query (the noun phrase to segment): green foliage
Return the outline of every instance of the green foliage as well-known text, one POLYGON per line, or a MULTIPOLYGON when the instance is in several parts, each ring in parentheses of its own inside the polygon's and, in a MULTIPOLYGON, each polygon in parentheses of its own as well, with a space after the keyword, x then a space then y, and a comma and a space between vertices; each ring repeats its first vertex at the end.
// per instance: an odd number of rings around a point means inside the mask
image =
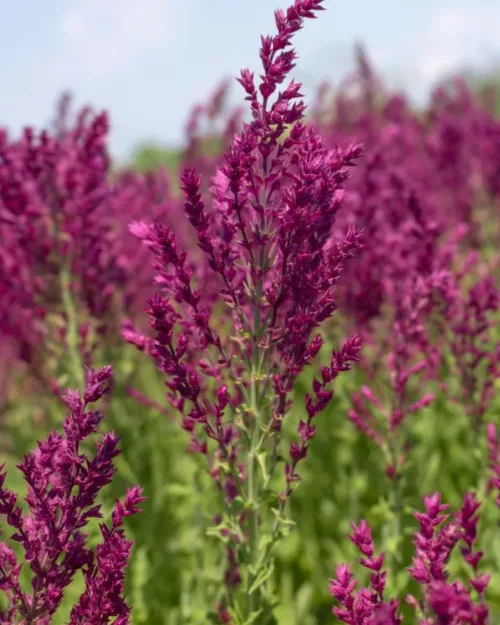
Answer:
POLYGON ((180 164, 181 152, 180 148, 168 148, 153 144, 144 144, 136 149, 131 159, 131 164, 138 172, 148 172, 156 170, 160 167, 164 167, 174 175, 176 175, 180 164))
MULTIPOLYGON (((293 496, 289 513, 294 526, 283 527, 285 538, 278 547, 276 566, 258 570, 251 589, 265 588, 273 618, 266 622, 258 612, 249 620, 234 611, 233 620, 241 625, 268 622, 278 625, 322 625, 334 621, 331 612, 332 599, 326 587, 337 563, 357 560, 355 550, 348 540, 352 522, 364 517, 375 529, 375 545, 386 552, 394 573, 388 578, 388 592, 402 597, 416 589, 404 569, 410 565, 413 552, 411 535, 418 525, 410 512, 422 509, 422 495, 440 489, 444 500, 457 510, 464 492, 477 487, 485 468, 478 459, 487 455, 486 449, 471 447, 470 424, 461 407, 440 391, 435 402, 407 424, 413 445, 403 483, 402 542, 397 541, 392 531, 394 518, 388 502, 389 482, 374 444, 355 430, 346 417, 350 394, 364 382, 359 370, 339 378, 336 396, 330 407, 317 418, 317 433, 302 469, 303 479, 293 496)), ((130 519, 128 531, 135 544, 128 579, 128 595, 133 608, 134 625, 200 625, 210 622, 210 613, 218 599, 218 589, 225 573, 219 543, 223 527, 214 525, 218 501, 213 497, 212 482, 202 461, 186 453, 187 439, 172 413, 171 418, 143 406, 127 395, 124 379, 157 401, 164 403, 164 386, 152 365, 139 359, 126 348, 119 352, 118 382, 106 414, 105 426, 121 433, 123 454, 117 458, 118 476, 108 489, 105 510, 110 510, 115 497, 123 493, 126 485, 141 483, 148 497, 143 514, 130 519)), ((43 405, 55 421, 61 421, 64 411, 59 403, 34 400, 18 403, 6 414, 14 446, 7 462, 10 486, 23 490, 13 466, 22 448, 28 449, 51 425, 46 418, 33 428, 33 411, 43 405)), ((485 551, 484 570, 500 571, 500 533, 498 529, 498 510, 490 499, 483 504, 480 532, 485 551)), ((304 377, 295 388, 295 408, 285 428, 287 440, 294 440, 306 390, 312 381, 304 377)), ((83 584, 79 579, 68 590, 65 603, 54 623, 62 625, 83 584)), ((494 577, 488 594, 494 618, 500 618, 500 593, 494 577)), ((500 400, 491 407, 491 415, 499 414, 500 400)), ((259 551, 267 546, 261 541, 259 551)), ((233 505, 238 508, 238 497, 233 505)))
MULTIPOLYGON (((362 373, 356 370, 338 379, 335 398, 328 409, 316 418, 317 433, 302 469, 303 480, 292 497, 288 517, 294 521, 284 523, 275 565, 255 569, 251 592, 266 591, 268 617, 258 611, 248 619, 235 608, 232 614, 234 623, 241 625, 269 622, 275 625, 322 625, 335 622, 331 614, 332 599, 326 587, 337 563, 357 561, 356 551, 348 539, 352 522, 364 518, 375 528, 374 537, 377 548, 386 551, 390 570, 387 593, 404 597, 416 587, 405 570, 413 556, 412 533, 418 527, 411 511, 422 509, 422 495, 441 490, 445 502, 457 509, 466 490, 484 489, 486 449, 482 438, 471 438, 470 423, 461 406, 436 385, 437 400, 408 422, 406 435, 412 443, 402 487, 402 534, 399 539, 393 534, 394 514, 389 503, 390 483, 385 474, 381 456, 371 441, 357 432, 346 417, 351 395, 364 381, 362 373)), ((121 433, 123 454, 117 458, 118 475, 106 492, 105 515, 110 511, 115 497, 122 495, 127 485, 141 483, 148 497, 143 513, 129 520, 128 531, 135 544, 128 577, 128 596, 133 608, 133 625, 201 625, 211 622, 226 564, 220 546, 225 524, 214 524, 219 502, 202 460, 185 452, 188 441, 173 413, 168 417, 138 403, 125 392, 130 384, 165 406, 163 381, 152 365, 126 346, 114 353, 117 380, 110 405, 106 409, 105 427, 121 433)), ((4 418, 10 427, 9 483, 12 488, 24 491, 13 463, 64 416, 61 403, 41 397, 14 398, 4 418), (44 414, 34 427, 33 414, 44 414)), ((486 571, 500 571, 500 549, 499 512, 492 500, 487 498, 482 507, 479 542, 486 552, 482 567, 486 571)), ((304 395, 312 380, 305 375, 297 384, 293 411, 285 425, 284 454, 290 440, 295 440, 298 419, 303 416, 304 395)), ((83 588, 81 578, 68 589, 63 606, 53 624, 66 623, 70 607, 83 588)), ((500 587, 497 573, 488 592, 494 623, 500 616, 500 587)), ((500 413, 500 396, 491 405, 488 419, 500 413)), ((261 557, 268 546, 263 531, 257 550, 261 557)), ((232 504, 237 512, 246 503, 237 497, 232 504)), ((409 624, 413 622, 411 613, 404 607, 409 624)), ((97 526, 92 536, 91 541, 98 539, 97 526)))

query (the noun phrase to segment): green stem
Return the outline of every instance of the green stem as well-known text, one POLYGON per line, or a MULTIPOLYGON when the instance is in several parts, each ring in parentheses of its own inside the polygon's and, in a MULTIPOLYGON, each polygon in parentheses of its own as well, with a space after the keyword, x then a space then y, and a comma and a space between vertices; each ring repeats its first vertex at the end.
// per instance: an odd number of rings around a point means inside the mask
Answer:
POLYGON ((196 507, 195 512, 195 523, 197 530, 197 543, 195 552, 196 580, 196 590, 197 604, 196 608, 201 610, 206 607, 205 586, 204 574, 205 570, 204 550, 203 545, 205 534, 205 525, 203 515, 203 509, 202 505, 203 499, 203 487, 201 481, 200 474, 197 470, 195 474, 195 485, 196 493, 199 503, 196 507))
POLYGON ((251 592, 251 588, 255 581, 256 577, 256 569, 258 558, 259 509, 258 500, 258 488, 256 476, 254 452, 250 451, 248 458, 248 477, 249 531, 249 568, 247 589, 248 607, 248 616, 253 613, 256 608, 255 603, 255 593, 251 592))
POLYGON ((390 503, 393 515, 392 532, 392 538, 394 538, 394 547, 391 551, 391 555, 392 565, 391 570, 395 576, 398 566, 398 559, 397 555, 401 540, 403 503, 402 500, 402 488, 400 471, 399 466, 397 443, 393 434, 389 434, 389 443, 390 459, 393 470, 393 476, 389 477, 390 483, 390 503))
POLYGON ((70 284, 71 276, 69 271, 66 267, 60 274, 60 278, 62 301, 67 320, 66 337, 66 343, 68 348, 70 364, 74 383, 83 391, 85 384, 85 374, 80 355, 79 348, 79 331, 77 314, 71 294, 71 289, 70 284))
MULTIPOLYGON (((261 358, 259 347, 261 336, 261 316, 260 309, 263 287, 263 281, 260 272, 255 290, 254 315, 254 325, 253 332, 254 342, 252 359, 250 405, 251 403, 251 431, 247 461, 248 486, 249 554, 249 567, 247 585, 247 600, 248 618, 258 607, 255 595, 251 590, 256 578, 258 563, 259 527, 259 489, 256 460, 259 449, 259 439, 261 420, 261 395, 259 386, 260 382, 261 358)), ((262 247, 259 253, 259 272, 263 269, 265 261, 265 252, 262 247)))

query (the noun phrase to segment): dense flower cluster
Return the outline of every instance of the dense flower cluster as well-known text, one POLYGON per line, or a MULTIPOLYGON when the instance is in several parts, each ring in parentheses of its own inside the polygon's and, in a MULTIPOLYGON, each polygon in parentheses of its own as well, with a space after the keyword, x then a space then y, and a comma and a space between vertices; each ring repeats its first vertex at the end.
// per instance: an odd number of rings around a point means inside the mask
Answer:
MULTIPOLYGON (((413 536, 416 554, 408 571, 413 579, 422 587, 422 595, 418 598, 409 594, 406 601, 415 609, 419 625, 485 625, 488 621, 489 612, 485 600, 485 593, 491 576, 478 571, 483 552, 476 549, 477 528, 479 503, 473 494, 466 494, 460 511, 452 520, 446 512, 448 506, 441 503, 440 493, 424 497, 425 513, 415 512, 420 528, 413 536), (462 556, 473 572, 465 585, 459 580, 451 581, 447 567, 452 553, 460 543, 462 556), (477 593, 478 601, 473 600, 473 593, 477 593)), ((353 532, 350 538, 362 554, 361 565, 370 571, 370 587, 355 590, 359 582, 352 573, 349 565, 339 565, 336 570, 336 577, 330 581, 330 591, 341 607, 334 607, 333 612, 341 622, 351 625, 400 625, 404 619, 398 614, 399 602, 395 600, 385 601, 384 594, 387 572, 383 570, 384 554, 376 556, 370 527, 362 520, 359 525, 353 524, 353 532)))
POLYGON ((363 567, 370 571, 370 586, 359 590, 355 591, 358 581, 351 572, 351 567, 343 564, 337 567, 335 579, 330 580, 329 589, 332 595, 339 603, 341 607, 334 607, 333 612, 340 621, 349 625, 384 623, 388 625, 400 625, 402 620, 398 613, 399 603, 393 599, 389 602, 384 600, 384 595, 387 572, 382 569, 384 562, 384 553, 376 556, 370 529, 364 520, 359 525, 353 524, 353 532, 350 539, 358 548, 363 556, 360 562, 363 567))
POLYGON ((20 561, 11 547, 5 542, 0 544, 0 586, 7 599, 7 608, 0 616, 2 623, 48 623, 60 605, 66 588, 79 570, 85 577, 85 590, 71 613, 70 624, 106 625, 112 618, 122 625, 128 623, 129 609, 123 597, 125 572, 132 544, 124 537, 123 522, 125 517, 139 512, 138 505, 145 500, 139 487, 128 489, 124 502, 117 501, 113 512, 111 525, 101 524, 102 541, 95 549, 89 546, 84 529, 92 519, 101 518, 101 505, 96 503, 97 494, 112 480, 115 471, 113 460, 120 452, 117 447, 119 439, 112 431, 104 434, 93 459, 83 452, 84 441, 96 431, 103 415, 87 407, 104 396, 111 381, 111 366, 98 370, 88 370, 84 393, 68 391, 64 398, 70 410, 63 424, 64 434, 51 433, 18 467, 28 484, 27 513, 18 504, 17 495, 5 487, 6 472, 0 474, 0 513, 14 533, 10 539, 22 547, 25 555, 20 561), (27 593, 20 580, 25 568, 31 571, 31 590, 27 593))
POLYGON ((135 245, 135 239, 128 231, 128 223, 146 211, 152 216, 164 217, 175 203, 167 179, 162 172, 143 175, 125 171, 112 179, 107 144, 109 122, 107 113, 94 114, 85 107, 70 124, 67 99, 63 99, 54 130, 37 131, 27 127, 20 139, 10 138, 2 128, 0 139, 0 336, 16 358, 28 364, 30 376, 42 383, 42 389, 69 381, 83 385, 83 364, 91 364, 97 350, 116 345, 121 317, 136 314, 146 285, 150 284, 152 271, 135 245), (63 351, 69 351, 70 370, 62 371, 59 362, 63 351))

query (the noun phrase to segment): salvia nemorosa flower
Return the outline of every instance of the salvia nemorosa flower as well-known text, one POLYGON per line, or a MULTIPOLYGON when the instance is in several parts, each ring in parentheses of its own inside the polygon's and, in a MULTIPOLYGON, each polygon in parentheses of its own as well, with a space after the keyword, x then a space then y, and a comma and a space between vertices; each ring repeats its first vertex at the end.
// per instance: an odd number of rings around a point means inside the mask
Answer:
POLYGON ((215 172, 220 163, 224 153, 231 144, 232 140, 240 125, 241 109, 237 108, 226 112, 226 103, 230 85, 229 81, 224 80, 217 87, 206 101, 193 107, 186 125, 186 144, 181 157, 181 167, 192 167, 209 182, 210 178, 215 172))
POLYGON ((424 322, 426 313, 426 292, 421 275, 411 275, 399 285, 393 296, 393 318, 386 339, 382 345, 388 375, 383 388, 378 391, 364 385, 352 397, 352 407, 348 412, 349 418, 359 430, 374 440, 383 453, 388 477, 396 479, 400 477, 405 460, 404 452, 406 445, 401 429, 407 417, 416 413, 434 400, 434 393, 415 390, 415 378, 422 378, 423 374, 429 367, 429 361, 432 356, 432 348, 424 322))
MULTIPOLYGON (((205 284, 194 285, 196 270, 189 262, 187 253, 180 249, 172 229, 157 222, 150 226, 138 221, 131 228, 155 254, 156 282, 165 295, 154 295, 147 304, 156 339, 148 348, 168 377, 171 401, 185 413, 184 426, 190 430, 200 422, 208 436, 215 439, 222 450, 227 445, 219 414, 229 403, 240 402, 241 387, 249 385, 235 365, 235 355, 255 370, 257 366, 274 390, 266 428, 277 429, 288 408, 288 396, 299 373, 316 355, 323 344, 319 334, 310 339, 313 332, 336 308, 333 291, 344 265, 361 245, 359 232, 351 227, 343 239, 332 237, 333 224, 341 206, 344 183, 356 158, 362 153, 357 144, 345 149, 324 149, 319 134, 302 124, 304 109, 298 84, 293 81, 277 94, 277 89, 294 66, 295 54, 290 48, 290 37, 301 27, 303 18, 312 17, 322 3, 316 0, 299 0, 286 12, 276 11, 277 36, 263 38, 261 52, 264 74, 258 88, 250 71, 244 69, 239 80, 245 90, 253 118, 235 140, 213 180, 211 205, 202 197, 200 177, 190 168, 181 175, 186 215, 197 236, 208 269, 219 278, 218 291, 206 293, 205 284), (221 298, 229 312, 221 312, 224 324, 230 324, 241 338, 228 342, 210 320, 215 297, 221 298), (220 380, 215 398, 202 379, 208 376, 220 380), (195 359, 196 354, 210 347, 211 361, 195 359), (262 351, 261 363, 256 361, 256 353, 262 351)), ((331 367, 325 368, 306 401, 309 422, 328 402, 332 393, 325 387, 341 372, 358 359, 360 343, 356 337, 348 341, 342 350, 333 354, 331 367)), ((129 328, 125 333, 128 339, 142 346, 148 343, 129 328)), ((300 426, 302 444, 310 437, 305 424, 300 426)), ((291 457, 298 459, 294 444, 291 457)))
MULTIPOLYGON (((452 518, 447 512, 448 506, 441 503, 440 493, 424 497, 425 512, 414 512, 420 528, 414 535, 415 556, 408 572, 421 587, 420 597, 409 595, 406 601, 415 609, 418 625, 485 625, 488 621, 488 609, 485 598, 485 592, 491 576, 479 572, 479 564, 483 555, 482 551, 476 549, 476 540, 479 503, 473 494, 465 494, 460 512, 452 518), (447 567, 452 553, 461 544, 461 555, 473 571, 465 584, 458 580, 452 581, 447 567)), ((363 519, 358 525, 353 523, 353 532, 350 538, 362 555, 359 563, 370 572, 370 585, 358 589, 359 581, 351 571, 351 565, 340 564, 337 568, 335 577, 330 582, 329 589, 339 606, 333 607, 333 612, 340 621, 349 625, 382 625, 402 624, 403 618, 398 614, 399 602, 384 597, 387 571, 383 569, 385 557, 383 553, 376 555, 370 527, 363 519)))
POLYGON ((433 235, 435 245, 440 234, 458 225, 467 225, 467 244, 477 247, 484 241, 498 240, 495 205, 498 194, 490 181, 496 177, 499 122, 462 80, 454 80, 440 85, 435 91, 429 108, 421 114, 413 110, 401 95, 387 93, 364 53, 358 59, 358 72, 340 87, 333 102, 325 96, 325 86, 320 90, 321 100, 314 109, 314 119, 318 121, 324 140, 330 145, 347 145, 355 137, 366 145, 366 153, 352 179, 338 223, 339 228, 353 222, 365 231, 365 249, 348 268, 343 277, 343 307, 364 327, 383 314, 387 296, 395 282, 426 260, 426 249, 415 235, 416 221, 407 198, 412 194, 417 197, 428 233, 433 235), (488 223, 488 228, 479 228, 480 222, 488 223), (389 246, 392 254, 386 253, 389 246))
POLYGON ((424 285, 424 299, 423 308, 430 318, 427 325, 434 330, 435 336, 433 349, 442 355, 450 354, 452 361, 452 369, 461 383, 455 398, 464 408, 474 430, 478 433, 483 424, 483 419, 494 396, 494 382, 500 375, 500 347, 495 336, 495 328, 498 322, 498 313, 500 309, 500 291, 496 283, 495 275, 487 265, 482 263, 476 251, 467 254, 457 268, 453 268, 457 258, 456 246, 452 245, 452 255, 447 251, 443 255, 441 268, 430 274, 424 285))
POLYGON ((325 148, 318 132, 304 123, 305 107, 298 82, 284 82, 295 65, 296 55, 290 44, 293 35, 322 8, 323 0, 297 0, 285 11, 275 11, 276 35, 262 37, 260 53, 263 71, 258 84, 250 70, 243 70, 238 80, 243 87, 252 117, 233 141, 211 181, 209 195, 205 183, 194 169, 186 168, 181 176, 185 215, 196 236, 203 259, 182 248, 172 228, 160 222, 135 221, 130 228, 153 253, 157 292, 148 299, 146 308, 155 339, 143 336, 130 323, 124 328, 123 337, 151 355, 166 378, 169 403, 182 414, 182 427, 192 435, 191 450, 205 455, 210 472, 229 504, 238 497, 248 502, 246 512, 225 522, 242 526, 238 543, 254 564, 245 570, 247 590, 244 609, 249 616, 257 608, 254 597, 264 591, 253 583, 259 569, 269 566, 270 549, 280 531, 284 507, 299 476, 296 465, 305 457, 315 431, 314 418, 332 399, 331 383, 360 359, 361 339, 356 335, 346 340, 315 379, 305 399, 305 413, 298 426, 299 442, 289 445, 289 457, 284 466, 285 488, 274 496, 279 510, 274 524, 262 496, 278 464, 281 427, 291 405, 290 396, 298 376, 317 356, 323 342, 318 328, 337 310, 335 290, 344 267, 361 247, 361 234, 353 225, 337 236, 333 226, 342 207, 345 182, 362 151, 360 144, 325 148), (260 525, 270 521, 271 539, 258 559, 260 525))
POLYGON ((333 612, 339 621, 348 625, 401 625, 402 617, 398 615, 399 603, 395 600, 387 601, 384 597, 387 571, 383 569, 385 554, 376 555, 370 528, 364 520, 358 525, 353 523, 353 531, 350 538, 359 550, 362 556, 359 563, 370 572, 370 582, 368 587, 357 588, 359 581, 351 571, 351 566, 343 564, 336 567, 336 577, 330 580, 329 591, 341 607, 334 607, 333 612))
POLYGON ((0 478, 0 513, 13 533, 9 538, 23 550, 23 557, 19 559, 7 542, 0 543, 0 587, 7 599, 7 607, 1 616, 1 622, 48 623, 60 605, 66 588, 78 572, 83 572, 86 589, 71 612, 70 624, 104 625, 110 622, 128 623, 129 608, 124 599, 124 577, 132 543, 125 538, 123 523, 125 517, 139 512, 138 506, 144 499, 140 487, 129 488, 123 502, 116 501, 110 525, 100 522, 101 542, 94 548, 89 545, 84 530, 92 520, 102 518, 101 507, 97 502, 98 493, 112 480, 115 471, 113 460, 120 452, 118 448, 119 438, 112 431, 100 436, 95 455, 91 458, 84 452, 85 440, 97 433, 103 414, 88 407, 102 398, 109 388, 112 372, 109 366, 99 370, 88 370, 84 393, 69 391, 63 396, 70 410, 63 423, 64 434, 53 432, 18 464, 28 487, 26 512, 19 504, 17 495, 5 487, 6 473, 2 472, 0 478), (26 568, 29 572, 32 587, 27 591, 20 578, 26 568))
POLYGON ((73 122, 68 113, 69 100, 64 98, 53 130, 25 129, 21 138, 12 138, 2 129, 0 137, 0 336, 11 345, 15 359, 28 364, 28 373, 44 388, 71 380, 76 384, 83 385, 83 366, 91 362, 96 351, 114 347, 119 339, 120 322, 125 316, 135 317, 138 309, 137 302, 145 297, 144 285, 149 285, 153 274, 151 266, 144 259, 145 250, 136 250, 136 239, 128 232, 128 223, 148 211, 152 218, 165 217, 176 203, 164 172, 144 175, 128 172, 112 175, 108 147, 109 122, 107 113, 94 114, 89 108, 83 109, 73 122), (71 363, 71 371, 62 371, 57 360, 71 363), (68 359, 60 358, 64 349, 74 355, 68 359))

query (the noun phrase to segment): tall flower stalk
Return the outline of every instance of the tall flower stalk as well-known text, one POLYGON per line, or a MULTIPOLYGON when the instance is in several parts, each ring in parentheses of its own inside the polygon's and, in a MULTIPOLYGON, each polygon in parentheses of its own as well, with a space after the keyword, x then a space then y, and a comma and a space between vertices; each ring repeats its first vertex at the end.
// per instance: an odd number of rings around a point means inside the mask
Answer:
POLYGON ((284 450, 283 419, 290 418, 291 394, 298 376, 315 358, 324 343, 317 328, 336 311, 334 291, 345 264, 361 246, 361 234, 352 227, 341 237, 333 237, 333 225, 342 204, 343 188, 350 168, 361 154, 360 145, 326 150, 317 132, 303 124, 305 105, 301 100, 300 85, 293 80, 278 92, 297 59, 290 42, 306 18, 313 18, 322 7, 322 0, 297 0, 285 11, 275 11, 276 35, 262 38, 260 53, 263 69, 259 86, 250 70, 242 70, 240 78, 253 117, 234 140, 212 181, 210 199, 203 196, 201 179, 192 168, 184 171, 181 178, 185 201, 185 212, 204 254, 205 271, 189 263, 187 253, 179 249, 173 230, 159 223, 134 222, 130 228, 154 253, 158 292, 148 300, 147 309, 155 338, 147 338, 129 325, 124 330, 125 338, 150 354, 166 377, 170 404, 182 414, 182 427, 191 434, 191 450, 201 453, 222 497, 224 511, 217 526, 209 531, 230 547, 228 566, 239 568, 241 583, 229 584, 219 606, 219 615, 227 614, 234 625, 272 622, 275 599, 273 588, 274 546, 290 527, 285 507, 300 477, 298 465, 307 455, 310 441, 315 433, 314 417, 328 405, 333 395, 331 383, 358 360, 361 347, 359 336, 348 338, 314 380, 298 424, 298 440, 284 450), (200 284, 195 278, 206 275, 211 277, 200 284))

